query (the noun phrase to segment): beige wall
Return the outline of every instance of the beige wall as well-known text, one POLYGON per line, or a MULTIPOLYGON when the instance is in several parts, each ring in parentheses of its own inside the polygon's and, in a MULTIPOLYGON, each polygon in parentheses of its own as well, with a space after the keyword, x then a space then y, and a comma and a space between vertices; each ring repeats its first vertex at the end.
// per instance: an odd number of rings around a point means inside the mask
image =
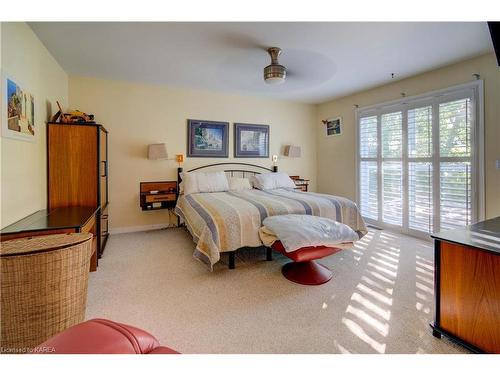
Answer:
MULTIPOLYGON (((138 205, 138 186, 140 181, 176 179, 176 165, 175 161, 151 161, 146 158, 147 143, 165 142, 170 156, 186 152, 186 120, 190 118, 225 121, 230 122, 230 159, 187 159, 183 166, 187 169, 206 163, 233 160, 233 122, 263 123, 271 125, 271 139, 270 154, 280 154, 279 170, 312 178, 312 190, 340 195, 355 199, 355 141, 353 105, 365 106, 399 98, 402 91, 410 96, 470 81, 473 73, 479 73, 485 82, 485 139, 486 217, 500 216, 500 171, 495 169, 495 160, 500 158, 500 72, 493 54, 486 55, 322 104, 316 106, 247 96, 239 96, 186 89, 80 77, 69 77, 25 23, 1 23, 0 28, 0 60, 2 70, 17 79, 35 94, 37 137, 35 144, 2 137, 0 142, 1 164, 1 228, 33 212, 46 206, 45 122, 55 109, 57 99, 66 108, 78 109, 95 114, 98 121, 103 123, 110 132, 110 228, 140 227, 164 223, 168 220, 166 211, 142 212, 138 205), (345 133, 340 137, 324 137, 320 120, 335 116, 343 116, 345 133), (282 157, 282 149, 287 143, 302 146, 302 157, 295 159, 282 157)), ((271 159, 238 159, 247 162, 270 166, 271 159)))
POLYGON ((46 49, 29 27, 24 23, 1 23, 1 66, 3 71, 35 95, 35 122, 36 142, 32 143, 3 137, 1 139, 1 219, 0 228, 8 225, 36 211, 46 207, 46 143, 45 124, 55 109, 57 99, 64 107, 67 103, 68 91, 68 76, 46 49))
POLYGON ((318 180, 317 185, 318 191, 344 196, 355 199, 356 195, 355 130, 354 103, 361 107, 384 102, 400 98, 403 91, 408 96, 415 95, 471 81, 473 73, 478 73, 484 81, 485 133, 485 177, 486 217, 491 218, 500 215, 500 171, 495 169, 495 160, 500 158, 500 69, 493 54, 487 54, 482 56, 386 85, 358 93, 318 105, 317 118, 317 145, 318 159, 317 170, 318 180), (325 138, 320 120, 337 116, 343 116, 343 136, 325 138))
POLYGON ((316 106, 261 98, 223 94, 212 92, 107 80, 71 76, 69 82, 69 99, 71 108, 95 114, 97 120, 109 130, 109 149, 110 227, 116 231, 126 228, 133 230, 149 225, 165 223, 169 219, 166 210, 144 212, 139 208, 139 181, 176 180, 177 164, 173 161, 147 160, 147 145, 151 143, 166 143, 169 159, 180 153, 186 154, 187 132, 187 118, 230 122, 229 147, 229 159, 187 158, 184 164, 185 169, 216 162, 231 161, 240 161, 271 167, 271 159, 233 159, 233 122, 243 122, 270 125, 270 155, 278 154, 280 158, 278 162, 280 170, 312 179, 312 189, 316 188, 316 172, 315 133, 311 127, 316 118, 316 106), (292 159, 282 156, 282 147, 289 144, 302 146, 302 157, 292 159))

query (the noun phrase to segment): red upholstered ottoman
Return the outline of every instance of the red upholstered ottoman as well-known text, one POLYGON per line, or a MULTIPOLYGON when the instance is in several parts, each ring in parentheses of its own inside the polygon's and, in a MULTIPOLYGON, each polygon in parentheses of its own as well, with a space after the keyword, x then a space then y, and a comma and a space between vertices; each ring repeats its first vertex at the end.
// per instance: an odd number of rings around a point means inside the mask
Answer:
POLYGON ((292 252, 287 252, 280 241, 275 241, 272 246, 273 249, 293 260, 282 267, 282 273, 288 280, 305 285, 320 285, 329 281, 332 277, 332 273, 329 268, 314 261, 316 260, 333 254, 343 250, 338 248, 322 246, 314 247, 304 247, 292 252))
POLYGON ((34 354, 180 354, 174 350, 167 347, 161 346, 157 339, 150 334, 138 328, 104 319, 92 319, 69 328, 54 336, 36 347, 32 352, 34 354))

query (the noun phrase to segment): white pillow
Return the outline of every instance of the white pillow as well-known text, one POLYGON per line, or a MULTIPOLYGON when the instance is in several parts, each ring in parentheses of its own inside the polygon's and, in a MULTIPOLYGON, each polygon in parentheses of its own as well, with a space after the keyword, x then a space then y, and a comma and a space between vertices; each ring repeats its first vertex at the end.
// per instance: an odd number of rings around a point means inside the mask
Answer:
POLYGON ((197 178, 196 173, 192 172, 182 172, 181 175, 182 182, 181 183, 182 186, 180 187, 182 192, 186 195, 199 192, 197 178))
POLYGON ((187 195, 197 193, 227 191, 229 190, 229 186, 227 178, 224 172, 186 172, 182 173, 181 177, 183 182, 184 194, 187 195))
POLYGON ((272 172, 268 173, 264 173, 255 175, 253 179, 253 186, 258 189, 263 190, 269 190, 283 188, 295 188, 296 186, 292 179, 285 173, 281 172, 272 172))
POLYGON ((245 178, 235 177, 229 177, 228 180, 229 186, 229 190, 232 191, 238 191, 252 189, 252 186, 249 180, 250 179, 245 178))

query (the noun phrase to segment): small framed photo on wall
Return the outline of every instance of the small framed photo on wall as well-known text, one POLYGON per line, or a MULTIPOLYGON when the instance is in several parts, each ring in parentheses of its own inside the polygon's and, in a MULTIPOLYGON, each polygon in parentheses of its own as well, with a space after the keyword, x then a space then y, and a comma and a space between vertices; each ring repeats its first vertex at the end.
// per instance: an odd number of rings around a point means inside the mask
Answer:
POLYGON ((337 136, 342 135, 342 117, 334 117, 336 118, 332 118, 322 121, 325 125, 325 135, 328 137, 333 136, 337 136))

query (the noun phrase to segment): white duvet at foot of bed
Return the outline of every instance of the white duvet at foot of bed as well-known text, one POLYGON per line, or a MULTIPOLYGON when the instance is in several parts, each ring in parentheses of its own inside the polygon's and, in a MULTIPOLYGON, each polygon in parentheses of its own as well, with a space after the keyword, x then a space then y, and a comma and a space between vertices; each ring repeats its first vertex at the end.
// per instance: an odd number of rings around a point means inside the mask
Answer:
POLYGON ((260 238, 266 246, 271 246, 273 242, 279 239, 287 252, 292 252, 304 247, 323 246, 338 246, 336 245, 351 243, 359 239, 358 234, 348 226, 328 218, 306 215, 288 214, 290 215, 284 215, 267 217, 263 222, 263 226, 259 231, 260 238))

